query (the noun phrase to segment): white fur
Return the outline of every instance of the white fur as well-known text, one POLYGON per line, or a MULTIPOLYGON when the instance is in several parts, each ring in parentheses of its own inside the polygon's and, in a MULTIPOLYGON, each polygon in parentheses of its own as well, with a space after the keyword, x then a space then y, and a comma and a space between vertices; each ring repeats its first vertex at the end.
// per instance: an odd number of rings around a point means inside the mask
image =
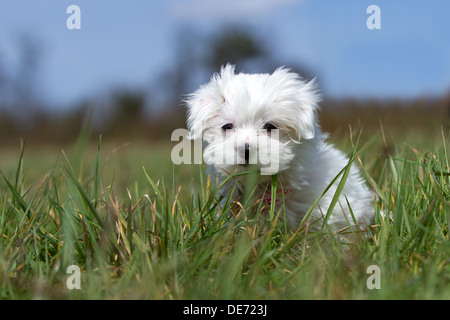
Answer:
MULTIPOLYGON (((209 163, 210 173, 217 175, 221 182, 230 174, 250 170, 244 159, 244 146, 247 142, 250 147, 250 161, 262 170, 264 160, 271 159, 263 142, 269 140, 278 152, 272 164, 276 164, 278 180, 284 190, 289 190, 284 199, 287 223, 293 229, 297 229, 305 214, 334 178, 348 163, 348 158, 341 152, 325 142, 326 135, 322 133, 317 122, 317 111, 320 98, 316 90, 314 80, 306 83, 298 75, 280 67, 272 74, 235 74, 233 65, 227 65, 206 84, 190 95, 186 101, 188 108, 188 117, 187 121, 191 139, 202 139, 205 143, 204 159, 209 163), (268 123, 275 125, 280 130, 269 133, 262 128, 268 123), (225 131, 222 126, 232 124, 234 129, 225 131), (227 154, 222 158, 216 156, 222 152, 227 154)), ((353 164, 344 188, 328 222, 335 232, 353 223, 348 206, 347 200, 358 223, 369 223, 374 215, 373 194, 366 186, 357 168, 353 164)), ((311 225, 311 229, 319 229, 322 225, 321 221, 325 215, 334 195, 340 178, 321 199, 312 213, 310 222, 320 221, 311 225)), ((257 188, 261 198, 271 179, 270 175, 260 175, 257 188)), ((236 180, 231 180, 222 191, 226 199, 236 180)), ((244 184, 239 176, 237 185, 240 189, 244 184)), ((237 197, 240 192, 236 191, 233 197, 237 197)))

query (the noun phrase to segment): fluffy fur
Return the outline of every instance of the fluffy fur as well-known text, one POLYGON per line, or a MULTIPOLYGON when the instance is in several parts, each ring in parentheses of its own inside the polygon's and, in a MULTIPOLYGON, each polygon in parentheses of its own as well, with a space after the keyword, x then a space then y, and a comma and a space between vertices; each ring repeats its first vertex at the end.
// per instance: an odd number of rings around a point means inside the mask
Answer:
MULTIPOLYGON (((210 172, 218 177, 219 181, 223 181, 231 174, 246 171, 255 166, 262 174, 258 178, 257 190, 259 199, 268 201, 264 190, 270 189, 271 175, 277 174, 278 182, 282 187, 283 194, 278 194, 278 198, 284 197, 287 223, 292 229, 297 229, 305 214, 334 178, 348 163, 348 158, 340 151, 325 142, 327 136, 322 133, 317 121, 318 104, 320 99, 314 80, 306 83, 296 74, 281 67, 271 74, 235 74, 234 66, 228 64, 206 84, 202 86, 187 98, 188 116, 187 122, 191 139, 202 139, 205 145, 204 160, 208 163, 210 172)), ((373 200, 373 193, 367 188, 356 167, 352 165, 347 181, 328 223, 335 231, 353 224, 353 219, 350 213, 349 204, 358 224, 368 223, 374 215, 373 200)), ((316 206, 311 217, 311 230, 322 227, 323 218, 327 211, 340 180, 338 179, 316 206)), ((231 179, 222 191, 226 199, 235 184, 235 179, 231 179)), ((244 176, 239 176, 234 199, 242 192, 244 176)))

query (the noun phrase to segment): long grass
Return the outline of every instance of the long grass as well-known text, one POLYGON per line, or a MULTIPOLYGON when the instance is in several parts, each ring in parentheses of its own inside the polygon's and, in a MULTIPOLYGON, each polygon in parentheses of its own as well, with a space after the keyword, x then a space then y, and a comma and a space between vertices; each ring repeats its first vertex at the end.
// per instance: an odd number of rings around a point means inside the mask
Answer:
MULTIPOLYGON (((376 152, 383 144, 384 134, 376 135, 368 144, 354 143, 351 160, 360 166, 376 197, 377 216, 368 236, 344 242, 326 230, 310 233, 306 223, 297 230, 288 230, 282 222, 283 212, 265 208, 258 201, 246 200, 236 202, 229 198, 226 205, 222 207, 217 200, 218 185, 197 166, 176 167, 161 158, 152 163, 137 160, 143 148, 139 145, 135 154, 129 149, 104 151, 101 139, 94 148, 82 137, 74 153, 63 152, 55 162, 45 165, 42 174, 36 179, 33 164, 35 154, 28 156, 24 142, 18 153, 16 161, 0 169, 0 299, 415 299, 450 299, 450 245, 448 232, 450 199, 448 134, 443 133, 439 144, 423 153, 412 145, 398 145, 399 149, 386 155, 376 152), (71 274, 66 271, 71 264, 80 267, 81 289, 68 289, 67 281, 71 274), (368 289, 368 266, 379 266, 381 289, 368 289)), ((170 155, 170 149, 153 147, 151 152, 170 155)), ((345 167, 337 178, 336 183, 345 183, 345 167)))

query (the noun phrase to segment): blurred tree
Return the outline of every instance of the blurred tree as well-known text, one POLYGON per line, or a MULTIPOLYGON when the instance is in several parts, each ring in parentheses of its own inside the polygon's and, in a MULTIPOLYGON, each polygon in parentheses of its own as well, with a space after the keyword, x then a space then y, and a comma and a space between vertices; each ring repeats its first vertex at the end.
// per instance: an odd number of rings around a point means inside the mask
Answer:
POLYGON ((0 93, 3 88, 5 81, 5 72, 2 59, 2 57, 0 54, 0 93))
POLYGON ((39 92, 37 84, 40 82, 37 80, 38 71, 43 51, 41 42, 35 37, 25 34, 23 34, 18 37, 19 63, 13 81, 13 91, 14 99, 13 103, 16 110, 22 114, 32 112, 39 104, 39 92))
POLYGON ((208 74, 218 71, 222 65, 229 63, 236 65, 236 72, 261 73, 271 73, 280 67, 285 67, 298 74, 303 78, 310 81, 315 75, 309 71, 297 62, 285 61, 281 61, 276 58, 271 48, 267 43, 266 38, 257 35, 248 28, 242 26, 234 27, 224 28, 220 33, 213 35, 208 44, 207 56, 203 60, 208 74))
POLYGON ((200 36, 195 31, 188 28, 184 28, 177 33, 175 41, 175 53, 174 62, 170 68, 161 75, 157 84, 160 88, 159 92, 164 92, 167 102, 162 104, 165 107, 173 108, 173 107, 177 106, 180 100, 180 95, 186 94, 192 90, 192 78, 194 78, 199 70, 199 51, 202 42, 200 36))
POLYGON ((223 65, 228 63, 235 64, 238 70, 243 68, 245 64, 251 60, 258 59, 265 59, 269 58, 269 54, 265 48, 263 41, 259 39, 253 34, 247 30, 241 27, 231 27, 233 28, 226 29, 219 34, 213 36, 209 46, 210 50, 205 60, 207 67, 216 71, 223 65))
POLYGON ((119 90, 111 95, 113 109, 112 113, 112 117, 107 125, 106 132, 110 132, 117 136, 124 136, 131 135, 136 132, 137 132, 143 128, 146 120, 144 116, 145 96, 143 92, 136 90, 131 91, 127 90, 119 90))
POLYGON ((6 108, 7 103, 5 97, 5 90, 7 80, 6 73, 4 66, 4 65, 1 54, 0 55, 0 112, 4 111, 5 106, 6 108))
POLYGON ((143 93, 135 91, 124 91, 117 93, 113 94, 113 102, 115 106, 116 117, 121 121, 134 120, 138 119, 142 116, 144 107, 144 97, 143 93))

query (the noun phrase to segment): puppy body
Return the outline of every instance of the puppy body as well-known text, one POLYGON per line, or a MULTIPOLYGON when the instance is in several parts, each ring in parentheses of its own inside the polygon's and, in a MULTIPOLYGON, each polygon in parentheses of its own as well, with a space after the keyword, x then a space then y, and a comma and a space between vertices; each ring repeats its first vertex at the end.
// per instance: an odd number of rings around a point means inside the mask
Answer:
MULTIPOLYGON (((348 163, 348 159, 343 153, 332 146, 324 142, 324 135, 320 134, 316 137, 306 141, 296 148, 296 154, 289 169, 279 173, 279 179, 285 187, 292 191, 285 199, 288 226, 296 228, 302 220, 305 214, 338 174, 348 163)), ((337 203, 328 221, 334 232, 354 224, 353 217, 356 219, 356 223, 363 225, 371 221, 374 213, 372 192, 367 188, 357 168, 352 164, 347 180, 337 203)), ((326 215, 339 183, 340 177, 329 189, 320 200, 311 215, 312 230, 322 227, 320 220, 326 215)))
MULTIPOLYGON (((271 176, 276 174, 278 183, 276 206, 285 205, 287 224, 293 229, 298 228, 306 213, 340 171, 348 164, 348 159, 343 153, 325 142, 326 135, 321 132, 316 115, 320 98, 315 88, 314 81, 305 82, 296 74, 282 68, 278 69, 272 74, 235 74, 233 66, 227 65, 206 84, 202 86, 186 100, 188 108, 188 125, 191 139, 202 139, 205 145, 204 159, 208 164, 210 173, 217 176, 221 182, 231 174, 243 172, 255 167, 262 173, 258 178, 257 197, 270 205, 270 188, 271 176)), ((327 223, 336 231, 356 223, 361 224, 369 223, 374 213, 372 192, 367 188, 357 168, 352 165, 345 186, 327 223)), ((318 202, 310 217, 310 229, 320 229, 340 180, 339 178, 318 202)), ((239 176, 229 181, 221 191, 226 199, 238 180, 232 197, 237 198, 242 191, 244 176, 239 176)))

